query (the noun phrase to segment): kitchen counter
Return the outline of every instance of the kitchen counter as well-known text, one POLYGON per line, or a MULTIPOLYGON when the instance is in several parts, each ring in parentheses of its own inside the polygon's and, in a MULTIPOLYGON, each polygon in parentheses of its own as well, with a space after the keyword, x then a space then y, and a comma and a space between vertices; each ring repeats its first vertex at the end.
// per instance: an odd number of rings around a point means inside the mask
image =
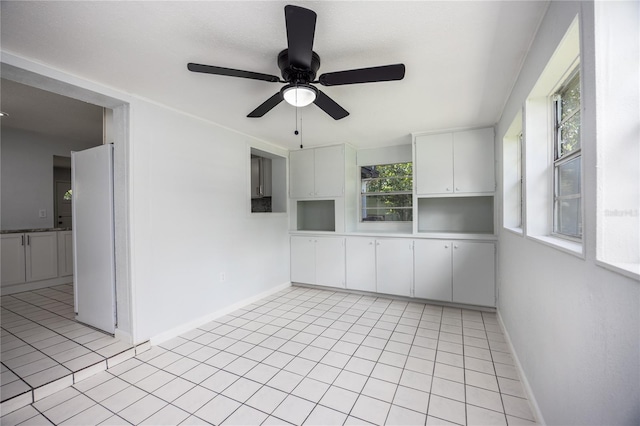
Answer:
POLYGON ((8 230, 0 230, 0 234, 26 233, 43 232, 64 231, 69 231, 73 229, 71 227, 67 227, 65 228, 48 228, 30 229, 8 230))

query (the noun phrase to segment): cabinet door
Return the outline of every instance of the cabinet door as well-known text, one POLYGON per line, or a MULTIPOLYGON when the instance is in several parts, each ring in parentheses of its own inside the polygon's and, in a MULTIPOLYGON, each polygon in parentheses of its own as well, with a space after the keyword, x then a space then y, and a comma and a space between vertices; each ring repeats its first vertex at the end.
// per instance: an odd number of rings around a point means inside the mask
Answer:
POLYGON ((25 235, 21 233, 17 234, 6 234, 0 236, 1 246, 0 245, 1 263, 1 286, 23 283, 25 282, 25 249, 24 245, 26 241, 25 235))
POLYGON ((320 237, 315 239, 315 258, 316 284, 321 285, 334 287, 345 288, 345 253, 344 238, 320 237))
POLYGON ((411 291, 413 287, 413 241, 404 239, 384 239, 376 241, 376 265, 377 291, 381 293, 405 296, 411 296, 411 291))
POLYGON ((376 252, 375 239, 369 238, 346 238, 346 287, 350 289, 374 292, 376 291, 376 252))
POLYGON ((262 171, 261 162, 261 158, 251 158, 251 199, 260 198, 262 195, 261 187, 262 183, 261 173, 262 171))
POLYGON ((58 233, 58 273, 60 277, 73 275, 73 238, 72 231, 62 231, 58 233))
POLYGON ((454 149, 454 163, 453 167, 454 173, 454 186, 456 192, 461 193, 495 192, 495 186, 494 139, 493 128, 487 128, 453 133, 454 149))
POLYGON ((312 197, 314 194, 314 149, 306 149, 308 150, 291 151, 289 155, 290 163, 289 162, 290 172, 290 198, 301 198, 312 197))
POLYGON ((57 252, 58 248, 57 239, 57 232, 39 232, 35 233, 26 233, 27 242, 26 249, 26 277, 27 281, 34 281, 58 277, 58 267, 57 252))
POLYGON ((444 301, 452 301, 452 246, 451 242, 434 240, 416 240, 414 248, 414 269, 415 273, 414 296, 420 298, 444 301))
POLYGON ((492 243, 474 242, 453 242, 453 301, 463 303, 486 306, 495 306, 495 245, 492 243))
POLYGON ((442 194, 453 193, 453 136, 450 132, 445 134, 429 135, 420 136, 416 137, 415 148, 415 163, 416 191, 419 195, 432 194, 442 194))
POLYGON ((345 166, 344 153, 344 146, 330 146, 330 147, 315 148, 315 190, 314 195, 320 197, 339 196, 343 196, 344 180, 344 170, 345 166))
POLYGON ((306 237, 292 236, 290 249, 291 251, 291 281, 301 283, 314 284, 316 283, 315 278, 315 245, 314 238, 310 237, 306 237))

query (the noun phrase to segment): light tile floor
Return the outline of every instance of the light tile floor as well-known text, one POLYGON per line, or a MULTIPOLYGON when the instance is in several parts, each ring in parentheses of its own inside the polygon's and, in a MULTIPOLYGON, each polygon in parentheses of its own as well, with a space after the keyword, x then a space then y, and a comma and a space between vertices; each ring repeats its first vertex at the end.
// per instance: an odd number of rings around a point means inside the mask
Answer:
POLYGON ((490 313, 301 287, 292 287, 157 346, 116 366, 1 418, 2 425, 27 424, 58 424, 81 425, 106 424, 190 425, 203 424, 246 425, 273 424, 340 425, 384 424, 394 425, 479 424, 516 425, 533 424, 534 419, 494 313, 490 313))
POLYGON ((2 296, 0 304, 1 316, 0 360, 1 364, 0 386, 1 410, 5 413, 39 400, 57 391, 107 368, 111 364, 135 356, 135 348, 111 336, 74 321, 73 285, 67 284, 48 288, 2 296))

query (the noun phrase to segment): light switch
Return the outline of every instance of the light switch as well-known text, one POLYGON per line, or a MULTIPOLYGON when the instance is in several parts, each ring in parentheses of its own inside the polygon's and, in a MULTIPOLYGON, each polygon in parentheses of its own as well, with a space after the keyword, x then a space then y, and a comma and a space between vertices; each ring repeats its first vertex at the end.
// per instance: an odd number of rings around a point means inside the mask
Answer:
POLYGON ((39 212, 39 218, 46 218, 47 214, 46 216, 46 209, 40 209, 39 212))

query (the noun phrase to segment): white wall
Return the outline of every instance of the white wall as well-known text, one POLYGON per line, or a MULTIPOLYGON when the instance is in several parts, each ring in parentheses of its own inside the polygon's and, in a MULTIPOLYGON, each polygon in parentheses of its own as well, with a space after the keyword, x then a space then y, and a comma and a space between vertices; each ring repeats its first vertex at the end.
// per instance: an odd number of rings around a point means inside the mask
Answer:
POLYGON ((288 215, 250 215, 248 143, 253 147, 287 157, 287 151, 267 143, 169 108, 48 66, 33 60, 2 52, 3 77, 64 90, 89 102, 115 109, 114 127, 128 129, 123 141, 115 137, 117 291, 118 295, 118 327, 136 343, 174 331, 230 306, 289 283, 288 215), (130 110, 128 119, 120 120, 118 115, 130 110), (224 283, 219 283, 220 273, 227 275, 224 283))
POLYGON ((71 151, 85 149, 102 143, 100 130, 96 141, 81 142, 57 139, 26 131, 2 127, 0 151, 1 167, 0 229, 4 230, 46 228, 54 227, 54 204, 53 159, 54 155, 70 157, 71 151), (46 218, 40 218, 38 212, 42 209, 46 209, 46 218))
MULTIPOLYGON (((594 68, 594 5, 589 2, 552 2, 540 28, 497 128, 496 140, 501 141, 546 64, 576 15, 580 13, 581 51, 584 107, 582 119, 584 187, 584 237, 586 249, 584 258, 566 253, 526 237, 499 229, 499 292, 498 309, 543 418, 547 424, 617 424, 639 424, 640 417, 640 283, 596 265, 596 141, 595 81, 594 68)), ((502 158, 502 144, 498 143, 498 159, 502 158)))
POLYGON ((144 102, 134 102, 131 109, 132 181, 132 236, 135 242, 133 267, 134 271, 134 320, 137 338, 151 337, 265 291, 289 281, 288 215, 251 214, 248 191, 250 175, 247 142, 262 150, 272 150, 286 157, 286 151, 267 146, 240 134, 160 106, 144 102), (226 274, 226 282, 220 283, 220 273, 226 274))

